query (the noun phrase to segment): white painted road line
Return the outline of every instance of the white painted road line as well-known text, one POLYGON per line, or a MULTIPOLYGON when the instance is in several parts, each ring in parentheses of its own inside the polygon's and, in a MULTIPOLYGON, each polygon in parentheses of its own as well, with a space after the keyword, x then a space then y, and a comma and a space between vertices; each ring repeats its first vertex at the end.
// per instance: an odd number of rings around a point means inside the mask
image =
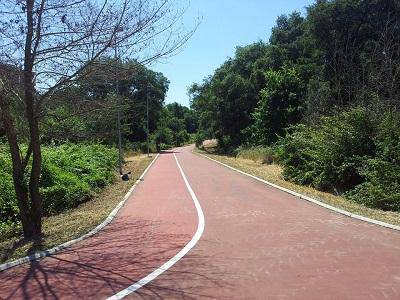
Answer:
POLYGON ((174 152, 174 157, 183 179, 185 183, 186 187, 189 192, 194 203, 197 211, 198 217, 198 226, 195 234, 186 246, 180 250, 177 254, 164 264, 160 267, 145 277, 141 279, 127 288, 108 298, 110 300, 121 299, 136 291, 144 286, 156 278, 170 268, 177 262, 187 254, 197 243, 200 239, 204 231, 205 225, 204 213, 203 212, 200 204, 185 175, 175 153, 174 152))
POLYGON ((201 156, 219 164, 239 173, 252 178, 263 183, 302 199, 335 212, 349 217, 377 225, 395 230, 400 231, 400 226, 395 225, 387 223, 355 214, 345 210, 334 207, 328 204, 322 202, 315 199, 296 192, 278 185, 265 180, 235 168, 231 166, 216 160, 203 154, 197 153, 201 156))

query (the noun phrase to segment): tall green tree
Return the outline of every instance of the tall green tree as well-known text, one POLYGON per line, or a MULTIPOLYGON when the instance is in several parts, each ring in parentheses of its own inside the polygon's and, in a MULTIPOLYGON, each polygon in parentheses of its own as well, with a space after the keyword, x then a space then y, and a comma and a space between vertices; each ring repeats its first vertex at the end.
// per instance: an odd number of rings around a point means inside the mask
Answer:
POLYGON ((304 83, 300 78, 295 68, 284 67, 279 71, 270 70, 265 73, 266 81, 266 87, 261 92, 261 98, 252 116, 255 122, 246 131, 249 137, 248 143, 254 145, 270 145, 276 141, 278 137, 284 135, 285 129, 291 125, 298 123, 302 118, 304 110, 304 96, 305 92, 304 83))

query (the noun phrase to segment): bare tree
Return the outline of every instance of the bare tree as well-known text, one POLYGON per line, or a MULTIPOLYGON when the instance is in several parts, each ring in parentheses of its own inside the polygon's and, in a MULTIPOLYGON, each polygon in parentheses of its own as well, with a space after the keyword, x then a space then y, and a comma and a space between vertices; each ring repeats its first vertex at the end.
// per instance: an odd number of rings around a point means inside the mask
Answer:
POLYGON ((397 16, 392 11, 388 11, 386 18, 382 20, 382 25, 379 31, 379 37, 373 44, 371 54, 371 58, 362 66, 367 70, 366 72, 368 75, 367 79, 368 91, 379 97, 383 102, 391 107, 399 108, 400 85, 399 87, 400 71, 399 61, 400 59, 400 40, 398 35, 399 29, 399 21, 397 16))
POLYGON ((0 95, 0 116, 10 148, 13 167, 13 179, 19 207, 24 235, 27 238, 41 235, 42 206, 39 188, 42 160, 39 122, 44 107, 55 91, 69 84, 98 59, 109 54, 115 44, 120 44, 123 54, 144 64, 172 54, 182 47, 192 34, 194 30, 185 30, 181 24, 181 18, 184 12, 183 8, 175 7, 172 0, 2 0, 0 4, 0 95), (22 118, 28 129, 27 137, 22 138, 17 129, 16 117, 22 118), (13 108, 17 103, 22 107, 23 115, 17 116, 13 108), (28 144, 26 150, 22 152, 21 142, 28 144), (26 175, 29 162, 31 162, 30 174, 26 175), (26 176, 30 178, 26 185, 26 176))

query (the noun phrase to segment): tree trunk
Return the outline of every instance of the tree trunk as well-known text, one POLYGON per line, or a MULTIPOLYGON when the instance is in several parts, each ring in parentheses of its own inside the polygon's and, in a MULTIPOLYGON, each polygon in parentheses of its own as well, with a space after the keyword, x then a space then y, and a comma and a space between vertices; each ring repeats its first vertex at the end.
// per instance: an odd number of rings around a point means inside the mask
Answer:
POLYGON ((34 95, 29 88, 26 92, 25 97, 27 105, 27 115, 29 124, 30 132, 30 140, 32 147, 32 166, 30 176, 29 187, 29 191, 31 203, 31 223, 32 231, 35 236, 41 235, 41 228, 42 208, 41 197, 39 191, 39 186, 40 180, 42 159, 39 132, 38 121, 36 117, 36 113, 34 107, 34 95))
POLYGON ((2 119, 4 128, 10 148, 10 151, 12 160, 14 189, 16 193, 17 201, 20 212, 21 221, 25 238, 29 238, 37 235, 37 233, 32 225, 32 221, 29 204, 29 195, 26 187, 24 183, 24 175, 26 163, 22 161, 18 144, 17 136, 14 124, 9 110, 9 106, 4 96, 0 93, 0 115, 2 119))
POLYGON ((34 59, 33 46, 33 35, 34 27, 33 12, 34 0, 27 0, 27 5, 26 9, 27 17, 27 32, 25 44, 24 71, 24 98, 26 106, 26 114, 29 126, 30 142, 32 149, 32 164, 29 185, 29 194, 31 202, 30 209, 30 230, 33 236, 37 236, 41 235, 41 228, 42 208, 41 199, 39 191, 39 184, 40 180, 42 159, 40 141, 38 121, 36 107, 33 68, 34 59))

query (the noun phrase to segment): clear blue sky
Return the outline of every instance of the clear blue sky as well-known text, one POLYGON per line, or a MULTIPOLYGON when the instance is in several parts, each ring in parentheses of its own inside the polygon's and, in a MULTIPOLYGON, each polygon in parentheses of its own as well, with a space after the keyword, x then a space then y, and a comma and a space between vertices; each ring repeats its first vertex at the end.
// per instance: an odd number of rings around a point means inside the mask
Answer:
POLYGON ((246 45, 259 40, 267 41, 278 16, 284 14, 288 14, 296 10, 305 13, 305 7, 315 2, 311 0, 286 0, 282 1, 276 0, 191 0, 190 6, 184 18, 185 27, 191 28, 198 16, 202 18, 200 26, 181 52, 165 61, 149 66, 153 70, 161 72, 171 81, 166 103, 176 102, 189 106, 189 100, 186 88, 194 82, 200 82, 217 68, 229 57, 234 55, 235 47, 246 45))

